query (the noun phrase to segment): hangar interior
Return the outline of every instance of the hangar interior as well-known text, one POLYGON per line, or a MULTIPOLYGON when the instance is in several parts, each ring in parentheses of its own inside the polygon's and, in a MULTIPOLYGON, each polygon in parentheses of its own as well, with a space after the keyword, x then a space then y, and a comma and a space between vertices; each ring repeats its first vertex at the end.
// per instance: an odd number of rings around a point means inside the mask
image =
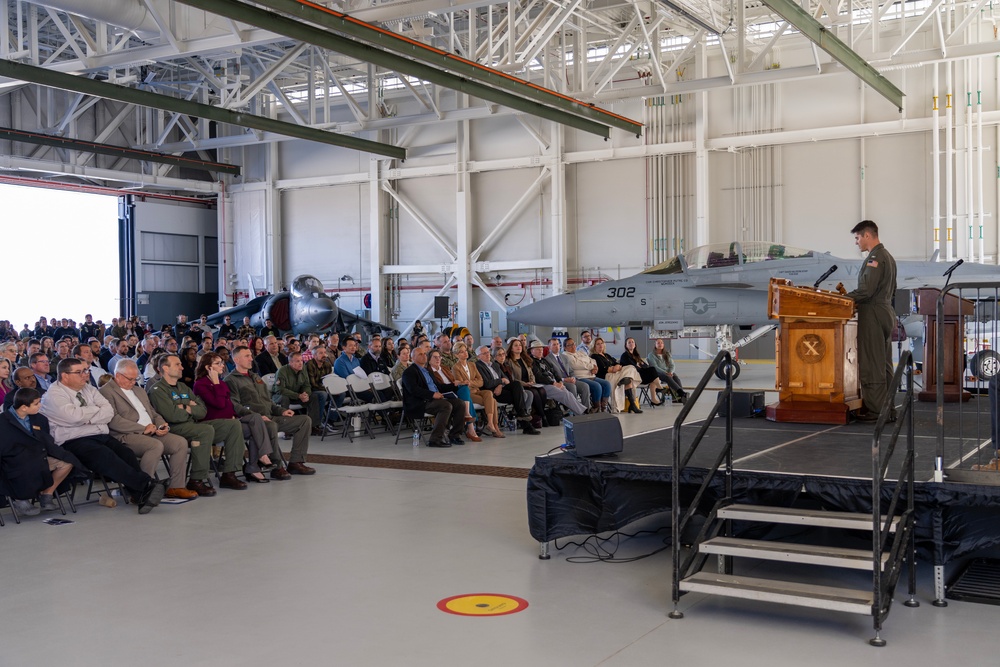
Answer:
MULTIPOLYGON (((417 318, 429 316, 435 295, 449 295, 456 323, 477 330, 480 311, 496 311, 495 329, 505 333, 507 309, 603 280, 631 275, 685 250, 711 242, 770 240, 847 256, 856 253, 848 230, 858 219, 874 218, 897 259, 956 258, 996 263, 997 145, 1000 118, 995 8, 986 2, 851 2, 767 3, 583 0, 564 3, 437 0, 325 3, 315 10, 296 2, 169 2, 158 0, 5 1, 0 125, 5 126, 0 173, 6 182, 107 189, 177 207, 204 201, 218 213, 217 297, 231 305, 255 290, 277 291, 307 272, 341 295, 341 306, 404 330, 417 318), (182 157, 181 164, 146 161, 136 153, 110 154, 54 137, 182 157), (461 81, 509 86, 508 106, 468 94, 461 81), (575 113, 590 105, 642 124, 641 133, 575 113), (175 108, 166 98, 214 107, 234 116, 197 117, 197 109, 175 108), (379 42, 364 61, 357 47, 374 27, 379 42), (415 64, 432 66, 434 83, 409 73, 415 64), (340 14, 367 22, 359 29, 340 14)), ((217 291, 200 280, 199 293, 217 291)), ((135 291, 149 291, 138 276, 135 291)))
MULTIPOLYGON (((449 296, 456 323, 478 330, 480 311, 497 312, 496 332, 509 334, 508 309, 611 278, 626 277, 702 244, 765 240, 855 257, 850 227, 873 218, 896 258, 998 262, 1000 67, 996 6, 985 0, 745 0, 348 0, 312 3, 288 0, 0 0, 0 182, 103 193, 122 198, 119 244, 133 249, 136 267, 122 288, 127 315, 192 300, 233 305, 260 291, 277 292, 307 272, 341 295, 340 305, 407 332, 415 319, 431 319, 434 296, 449 296)), ((537 546, 525 533, 523 480, 343 465, 324 467, 313 481, 246 491, 240 501, 196 501, 170 525, 92 508, 71 550, 46 526, 0 542, 5 561, 44 567, 44 574, 11 581, 4 656, 12 665, 37 663, 39 627, 68 641, 52 641, 51 656, 90 665, 129 661, 264 664, 291 657, 351 665, 420 664, 557 664, 644 665, 670 658, 698 663, 736 658, 746 665, 880 663, 881 654, 865 645, 866 621, 833 622, 822 611, 765 610, 743 603, 708 602, 682 622, 667 622, 666 565, 656 558, 602 571, 534 559, 537 546), (533 607, 494 626, 461 624, 427 613, 426 600, 488 588, 532 597, 533 607), (67 592, 102 603, 84 614, 60 604, 67 592)), ((948 611, 900 609, 892 620, 894 657, 915 664, 990 660, 995 608, 955 605, 948 611)), ((433 460, 525 468, 559 438, 509 438, 502 447, 433 452, 433 460)), ((388 458, 400 456, 398 446, 360 442, 319 451, 388 458)), ((675 413, 647 411, 627 428, 627 435, 668 426, 675 413)), ((661 525, 628 549, 634 556, 662 547, 661 525)), ((933 585, 926 570, 919 580, 924 596, 933 585)))

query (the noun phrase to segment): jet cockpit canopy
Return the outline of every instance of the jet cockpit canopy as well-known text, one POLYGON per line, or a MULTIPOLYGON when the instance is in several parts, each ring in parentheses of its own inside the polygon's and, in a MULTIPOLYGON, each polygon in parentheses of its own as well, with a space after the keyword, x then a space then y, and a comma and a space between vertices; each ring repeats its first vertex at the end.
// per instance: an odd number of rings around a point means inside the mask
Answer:
POLYGON ((816 256, 813 251, 765 241, 750 241, 745 243, 735 242, 700 246, 643 271, 644 274, 665 275, 682 273, 686 268, 697 269, 728 267, 782 259, 808 258, 816 256))

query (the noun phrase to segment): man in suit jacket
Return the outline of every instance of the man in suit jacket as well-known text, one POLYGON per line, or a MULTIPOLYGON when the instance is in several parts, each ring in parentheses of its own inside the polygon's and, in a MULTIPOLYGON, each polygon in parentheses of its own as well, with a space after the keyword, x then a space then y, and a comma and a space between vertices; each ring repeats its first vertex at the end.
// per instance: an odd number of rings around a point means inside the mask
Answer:
POLYGON ((425 413, 434 415, 434 424, 428 444, 429 447, 449 447, 453 444, 464 444, 460 437, 465 429, 465 402, 456 397, 448 398, 442 394, 454 390, 454 387, 439 387, 426 369, 427 353, 422 347, 416 347, 413 352, 414 362, 402 373, 404 411, 407 417, 418 422, 425 413), (446 438, 445 430, 450 424, 449 432, 446 438))
POLYGON ((99 391, 110 403, 115 413, 108 424, 110 434, 134 452, 139 459, 140 468, 150 476, 154 476, 164 453, 168 456, 170 477, 165 495, 172 498, 189 499, 198 497, 198 492, 185 488, 188 453, 188 441, 180 435, 170 433, 170 426, 153 408, 145 391, 138 387, 139 370, 135 361, 126 358, 119 361, 115 366, 114 380, 105 384, 99 391))
POLYGON ((85 471, 79 460, 63 448, 56 445, 50 434, 48 420, 39 413, 41 397, 35 389, 18 389, 11 409, 0 415, 0 494, 11 496, 19 513, 33 515, 39 511, 31 505, 30 500, 38 496, 41 508, 49 511, 59 509, 53 497, 56 490, 74 469, 85 471))
POLYGON ((288 364, 288 359, 280 350, 280 346, 277 340, 274 336, 269 336, 264 339, 265 348, 255 359, 260 375, 276 374, 280 368, 288 364))

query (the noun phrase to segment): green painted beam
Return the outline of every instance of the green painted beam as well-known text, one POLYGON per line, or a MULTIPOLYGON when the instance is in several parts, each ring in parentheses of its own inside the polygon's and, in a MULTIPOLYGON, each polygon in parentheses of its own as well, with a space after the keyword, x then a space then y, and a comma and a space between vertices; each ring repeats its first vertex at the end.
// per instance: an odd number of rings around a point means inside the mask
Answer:
POLYGON ((806 37, 889 101, 902 112, 904 93, 883 76, 859 55, 792 0, 762 0, 765 4, 796 28, 806 37))
POLYGON ((532 115, 546 119, 606 138, 610 136, 609 127, 618 127, 638 136, 643 124, 571 98, 394 34, 348 16, 319 6, 263 0, 259 4, 274 6, 318 25, 314 25, 270 11, 244 4, 235 0, 175 0, 180 3, 196 7, 241 22, 246 23, 404 74, 412 76, 532 115), (334 33, 329 30, 352 31, 350 37, 334 33))
POLYGON ((0 138, 12 141, 105 155, 122 158, 172 165, 210 172, 220 172, 238 176, 241 172, 240 167, 235 165, 173 155, 69 138, 8 128, 0 128, 0 138))
POLYGON ((315 142, 328 144, 405 160, 405 149, 387 144, 315 129, 259 116, 237 112, 206 104, 199 103, 79 76, 57 72, 43 68, 0 59, 0 76, 45 86, 146 107, 150 107, 233 125, 271 132, 315 142))

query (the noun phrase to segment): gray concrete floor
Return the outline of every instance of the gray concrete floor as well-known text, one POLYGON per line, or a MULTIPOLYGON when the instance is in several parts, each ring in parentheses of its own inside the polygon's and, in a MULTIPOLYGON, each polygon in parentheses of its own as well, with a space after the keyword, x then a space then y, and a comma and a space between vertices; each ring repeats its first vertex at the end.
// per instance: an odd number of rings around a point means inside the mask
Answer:
MULTIPOLYGON (((890 645, 880 650, 867 645, 872 625, 867 617, 689 595, 682 599, 683 620, 670 620, 670 564, 668 551, 628 564, 569 562, 587 552, 571 546, 554 552, 551 561, 537 560, 538 544, 528 535, 524 480, 431 472, 321 465, 314 477, 254 486, 138 516, 133 506, 82 506, 72 525, 47 526, 36 517, 0 529, 0 559, 6 570, 0 616, 0 667, 26 667, 44 663, 78 665, 213 665, 317 664, 355 666, 548 665, 625 667, 651 665, 881 665, 998 664, 992 638, 1000 616, 999 607, 953 601, 947 609, 932 608, 930 568, 921 572, 918 610, 894 604, 883 635, 890 645), (435 607, 445 597, 477 593, 508 594, 526 599, 530 607, 513 615, 477 618, 446 614, 435 607)), ((560 442, 559 429, 546 429, 543 436, 514 436, 445 450, 413 449, 408 442, 394 446, 388 436, 355 441, 314 438, 310 452, 521 467, 560 442)), ((621 417, 626 435, 669 426, 679 409, 671 406, 621 417)), ((638 556, 662 547, 665 532, 622 541, 617 556, 638 556)), ((668 520, 653 516, 634 529, 665 529, 668 520)), ((755 383, 754 374, 750 365, 741 381, 755 383)))

